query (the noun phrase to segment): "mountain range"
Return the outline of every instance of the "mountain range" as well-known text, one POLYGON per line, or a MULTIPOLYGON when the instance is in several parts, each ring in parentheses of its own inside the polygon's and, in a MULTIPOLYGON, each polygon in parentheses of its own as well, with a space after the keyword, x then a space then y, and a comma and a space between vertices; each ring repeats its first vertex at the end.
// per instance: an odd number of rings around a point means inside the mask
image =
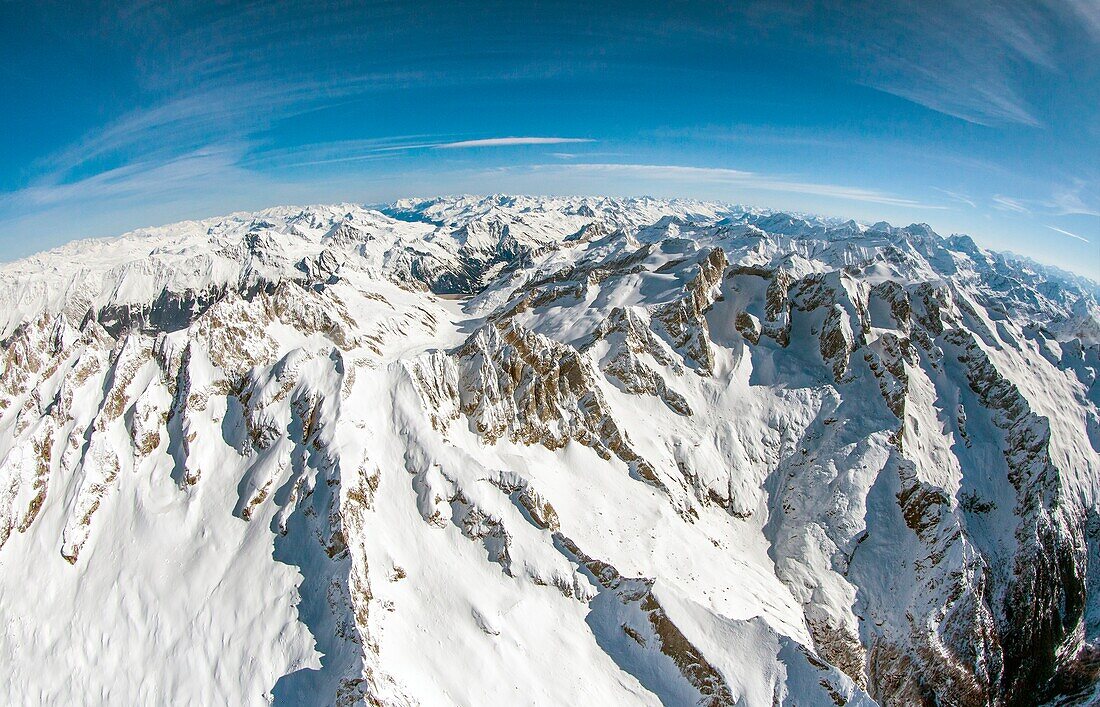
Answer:
POLYGON ((548 705, 1086 705, 1100 699, 1100 287, 1083 278, 916 225, 867 224, 697 201, 497 195, 269 209, 85 240, 0 267, 0 646, 7 704, 548 705))

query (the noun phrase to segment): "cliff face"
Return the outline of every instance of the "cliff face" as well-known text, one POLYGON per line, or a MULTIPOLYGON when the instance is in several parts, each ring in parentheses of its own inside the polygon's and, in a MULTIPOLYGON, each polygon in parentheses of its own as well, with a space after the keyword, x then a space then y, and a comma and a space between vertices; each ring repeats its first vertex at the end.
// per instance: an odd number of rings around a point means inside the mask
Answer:
POLYGON ((0 654, 14 668, 8 701, 143 702, 171 693, 198 703, 362 704, 809 704, 960 705, 1089 704, 1100 688, 1100 385, 1094 285, 934 235, 927 227, 863 229, 691 202, 495 197, 402 202, 376 211, 350 206, 282 209, 141 231, 112 241, 77 244, 0 268, 0 606, 7 617, 0 654))

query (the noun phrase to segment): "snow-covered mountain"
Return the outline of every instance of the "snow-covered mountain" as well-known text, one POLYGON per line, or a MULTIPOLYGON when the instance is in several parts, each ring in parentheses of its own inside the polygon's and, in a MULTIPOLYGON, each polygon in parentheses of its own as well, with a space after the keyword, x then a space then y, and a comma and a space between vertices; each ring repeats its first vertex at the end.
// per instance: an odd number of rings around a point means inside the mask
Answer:
POLYGON ((0 646, 5 704, 742 705, 977 705, 1086 704, 1100 699, 1100 326, 1096 285, 920 226, 865 225, 689 201, 493 196, 265 210, 76 243, 0 268, 0 646))

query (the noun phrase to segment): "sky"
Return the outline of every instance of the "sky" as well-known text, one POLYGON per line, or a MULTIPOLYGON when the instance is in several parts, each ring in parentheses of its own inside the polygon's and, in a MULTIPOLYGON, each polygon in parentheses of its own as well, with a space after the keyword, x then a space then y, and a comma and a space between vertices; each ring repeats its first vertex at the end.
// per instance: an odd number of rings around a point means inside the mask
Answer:
POLYGON ((895 224, 928 223, 940 233, 969 233, 983 246, 1016 252, 1100 280, 1100 0, 763 1, 445 2, 70 2, 0 0, 0 260, 10 260, 78 238, 116 234, 133 228, 282 204, 389 201, 403 197, 463 193, 592 194, 688 197, 895 224))

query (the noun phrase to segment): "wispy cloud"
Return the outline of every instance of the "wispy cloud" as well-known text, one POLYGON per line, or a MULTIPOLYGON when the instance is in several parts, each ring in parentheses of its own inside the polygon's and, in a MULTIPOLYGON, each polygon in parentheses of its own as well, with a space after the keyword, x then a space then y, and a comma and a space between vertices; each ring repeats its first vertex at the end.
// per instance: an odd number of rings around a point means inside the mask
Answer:
POLYGON ((330 105, 367 91, 395 87, 410 79, 407 74, 378 74, 346 78, 328 85, 310 81, 274 83, 265 81, 230 86, 218 85, 177 96, 167 101, 149 107, 137 109, 90 133, 80 140, 43 161, 44 172, 41 181, 60 182, 75 170, 90 162, 111 157, 124 161, 168 159, 215 142, 245 139, 269 126, 272 122, 312 110, 321 105, 330 105))
POLYGON ((844 66, 856 81, 968 122, 985 125, 1017 124, 1040 127, 1057 117, 1050 115, 1049 83, 1096 59, 1100 27, 1100 6, 1093 0, 941 0, 932 4, 921 0, 897 0, 889 3, 805 3, 783 12, 760 12, 769 8, 767 2, 750 3, 770 31, 776 24, 799 36, 805 44, 844 66), (1036 81, 1042 81, 1044 91, 1035 90, 1036 81))
POLYGON ((1030 209, 1025 206, 1022 200, 1012 198, 998 194, 993 196, 992 199, 995 208, 1002 210, 1023 214, 1027 214, 1031 213, 1030 209))
POLYGON ((377 160, 395 157, 407 152, 433 148, 442 142, 435 135, 405 135, 361 139, 330 141, 277 148, 261 149, 246 158, 245 166, 256 169, 276 169, 377 160))
POLYGON ((438 149, 448 149, 515 146, 528 145, 550 145, 574 143, 584 143, 595 142, 591 139, 562 137, 497 137, 491 138, 459 141, 434 145, 438 149))
POLYGON ((8 257, 23 255, 73 238, 115 234, 133 228, 185 218, 203 217, 244 208, 257 208, 273 203, 301 198, 304 185, 274 182, 263 175, 240 167, 240 158, 247 148, 244 144, 205 148, 165 160, 139 161, 61 184, 40 184, 0 195, 0 253, 8 257))
POLYGON ((867 84, 937 111, 971 123, 987 126, 1004 123, 1016 123, 1036 128, 1042 124, 1019 89, 1003 76, 990 76, 978 83, 969 78, 955 84, 956 77, 942 67, 928 68, 924 63, 906 62, 898 59, 896 72, 907 78, 898 80, 882 79, 868 79, 867 84), (943 77, 951 77, 951 82, 945 81, 943 77))
POLYGON ((1023 214, 1035 213, 1062 216, 1071 215, 1100 216, 1100 205, 1085 200, 1085 182, 1078 180, 1073 185, 1055 188, 1049 198, 1033 199, 1016 198, 997 194, 992 197, 993 206, 1000 210, 1023 214))
POLYGON ((1043 202, 1041 205, 1059 215, 1071 215, 1076 214, 1100 217, 1100 205, 1096 204, 1097 190, 1094 184, 1092 191, 1093 203, 1087 203, 1082 196, 1086 188, 1086 183, 1081 180, 1075 180, 1072 186, 1063 186, 1055 189, 1050 199, 1043 202))
POLYGON ((966 205, 972 208, 977 208, 976 203, 969 197, 967 195, 937 187, 931 187, 935 190, 947 196, 953 200, 966 205))
POLYGON ((748 190, 802 194, 876 204, 926 209, 941 209, 945 207, 928 205, 909 199, 874 190, 855 187, 795 180, 783 177, 727 168, 698 167, 674 165, 612 163, 578 163, 574 164, 557 164, 535 165, 531 168, 538 170, 584 172, 614 176, 685 182, 707 182, 735 186, 748 190))
POLYGON ((171 159, 133 162, 122 167, 98 172, 86 178, 59 184, 41 183, 18 191, 0 194, 0 215, 38 209, 48 209, 61 205, 71 206, 93 201, 125 201, 135 199, 146 199, 177 192, 184 198, 197 188, 225 183, 230 175, 241 171, 237 165, 246 148, 242 145, 227 145, 203 148, 171 159))
POLYGON ((487 148, 596 142, 591 139, 556 137, 506 137, 456 141, 442 139, 438 136, 422 136, 389 137, 310 144, 262 152, 250 159, 250 165, 257 166, 287 168, 368 161, 392 158, 405 153, 437 149, 447 150, 469 148, 487 148))
POLYGON ((1069 237, 1086 243, 1090 243, 1089 240, 1081 236, 1057 227, 1047 225, 1046 227, 1061 234, 1069 237))
POLYGON ((1100 5, 1093 0, 1065 0, 1065 6, 1069 11, 1073 15, 1080 21, 1082 25, 1094 39, 1100 40, 1100 5))

